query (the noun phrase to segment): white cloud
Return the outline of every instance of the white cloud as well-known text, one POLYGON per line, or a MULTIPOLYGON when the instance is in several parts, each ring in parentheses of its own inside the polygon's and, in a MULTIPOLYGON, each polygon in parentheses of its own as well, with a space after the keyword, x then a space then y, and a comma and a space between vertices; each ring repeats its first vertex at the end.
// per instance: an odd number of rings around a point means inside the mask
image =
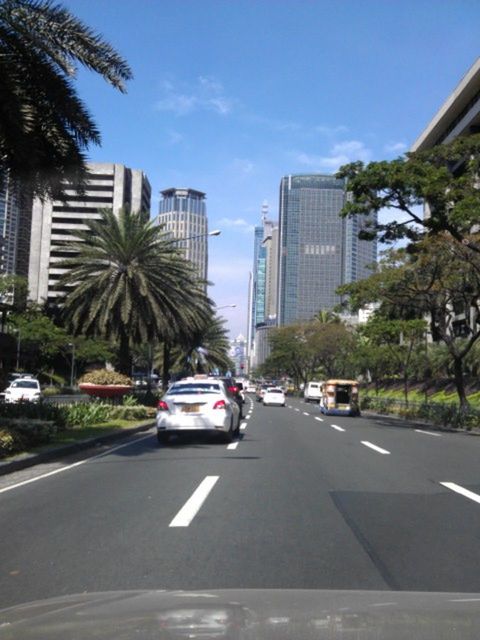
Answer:
POLYGON ((393 143, 389 143, 384 146, 384 150, 389 153, 402 153, 407 149, 407 145, 405 143, 401 142, 395 142, 393 143))
POLYGON ((156 109, 163 111, 170 111, 179 116, 184 116, 194 112, 203 110, 213 112, 223 116, 229 114, 232 110, 234 105, 234 101, 226 96, 223 87, 220 82, 211 77, 199 76, 195 81, 192 86, 176 85, 169 81, 163 82, 161 87, 163 96, 156 104, 156 109))
POLYGON ((314 155, 301 152, 295 154, 295 158, 298 163, 309 167, 314 170, 325 170, 336 171, 342 165, 358 160, 365 162, 369 162, 373 153, 362 142, 355 140, 350 140, 334 144, 331 149, 330 154, 326 156, 314 155))
POLYGON ((314 127, 314 132, 322 134, 328 136, 332 136, 336 135, 340 133, 344 133, 348 132, 348 128, 343 125, 332 126, 322 125, 318 125, 314 127))
POLYGON ((224 217, 218 221, 218 226, 223 226, 234 229, 238 230, 244 233, 252 233, 254 229, 254 226, 243 218, 230 218, 224 217))
POLYGON ((167 139, 169 144, 172 145, 176 145, 181 143, 185 140, 185 136, 179 132, 175 130, 167 130, 166 135, 167 133, 167 139))

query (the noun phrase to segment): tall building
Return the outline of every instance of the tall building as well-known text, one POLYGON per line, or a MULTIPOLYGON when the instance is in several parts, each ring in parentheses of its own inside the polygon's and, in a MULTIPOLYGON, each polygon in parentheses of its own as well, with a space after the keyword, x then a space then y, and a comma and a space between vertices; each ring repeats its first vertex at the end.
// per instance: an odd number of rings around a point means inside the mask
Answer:
POLYGON ((79 190, 78 185, 71 183, 64 184, 65 200, 45 200, 35 199, 33 203, 32 214, 28 279, 30 299, 40 303, 44 301, 56 301, 66 293, 58 287, 58 281, 66 270, 58 267, 58 263, 72 254, 65 251, 65 244, 76 239, 75 233, 79 230, 86 230, 85 221, 99 219, 101 210, 106 208, 111 209, 116 213, 122 208, 129 207, 134 211, 143 211, 147 220, 150 216, 151 186, 143 171, 130 169, 121 164, 105 163, 88 163, 87 179, 83 190, 79 190))
POLYGON ((206 212, 205 193, 189 188, 169 188, 161 192, 162 199, 159 206, 158 223, 164 225, 165 231, 170 233, 173 238, 180 240, 178 246, 185 249, 185 257, 194 263, 200 279, 207 280, 208 272, 208 221, 206 212))
POLYGON ((28 277, 28 261, 30 234, 30 226, 32 199, 27 190, 18 182, 13 181, 4 173, 0 177, 0 274, 18 275, 28 277))
POLYGON ((341 301, 335 290, 342 284, 365 277, 369 273, 367 266, 376 261, 376 243, 357 239, 361 221, 341 218, 339 214, 346 200, 345 181, 329 175, 290 175, 282 178, 280 188, 279 244, 277 304, 277 325, 286 325, 296 321, 309 320, 321 309, 332 309, 341 301))

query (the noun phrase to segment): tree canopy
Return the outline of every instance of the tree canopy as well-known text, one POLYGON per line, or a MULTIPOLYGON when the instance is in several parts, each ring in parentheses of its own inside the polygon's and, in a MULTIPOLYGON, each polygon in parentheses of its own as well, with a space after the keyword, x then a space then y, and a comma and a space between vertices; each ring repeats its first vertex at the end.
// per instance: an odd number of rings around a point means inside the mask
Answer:
POLYGON ((379 238, 382 242, 392 243, 402 238, 417 241, 425 234, 432 235, 447 231, 453 238, 480 253, 480 239, 473 233, 480 222, 480 191, 478 187, 478 177, 480 170, 480 133, 471 136, 459 138, 448 144, 442 144, 425 151, 410 152, 395 160, 365 163, 358 161, 340 167, 337 177, 346 178, 350 197, 342 212, 345 216, 359 215, 368 216, 361 234, 364 239, 379 238), (385 222, 375 221, 371 218, 372 214, 386 209, 392 209, 398 213, 397 219, 385 222), (424 217, 421 208, 425 202, 428 207, 428 215, 424 217))
POLYGON ((35 194, 52 196, 61 192, 61 184, 67 179, 74 178, 77 183, 84 177, 85 152, 91 144, 100 144, 100 134, 84 103, 79 98, 72 82, 78 63, 99 74, 110 84, 121 91, 125 91, 124 82, 133 76, 129 66, 110 44, 62 6, 47 0, 3 0, 0 4, 0 85, 3 89, 0 104, 0 173, 8 172, 12 178, 26 180, 35 194))

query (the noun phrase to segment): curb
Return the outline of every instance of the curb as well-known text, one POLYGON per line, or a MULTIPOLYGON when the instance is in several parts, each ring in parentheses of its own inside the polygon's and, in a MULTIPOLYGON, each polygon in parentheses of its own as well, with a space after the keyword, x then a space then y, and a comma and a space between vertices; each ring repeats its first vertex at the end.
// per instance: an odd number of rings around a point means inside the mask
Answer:
POLYGON ((119 431, 115 431, 111 433, 66 445, 59 446, 39 453, 29 453, 19 454, 10 460, 0 461, 0 476, 4 475, 43 463, 47 462, 85 450, 97 445, 113 442, 150 429, 155 425, 155 420, 151 422, 119 431))

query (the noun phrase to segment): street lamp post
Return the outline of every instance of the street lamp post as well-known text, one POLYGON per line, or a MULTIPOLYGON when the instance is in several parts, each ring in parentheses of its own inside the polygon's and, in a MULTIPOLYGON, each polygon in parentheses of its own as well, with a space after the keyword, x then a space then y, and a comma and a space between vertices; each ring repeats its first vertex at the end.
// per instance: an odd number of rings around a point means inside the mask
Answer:
POLYGON ((21 336, 20 331, 18 328, 13 331, 17 334, 17 343, 16 364, 16 369, 17 373, 19 371, 20 363, 20 358, 21 340, 21 336))
POLYGON ((71 357, 71 361, 70 382, 70 388, 73 389, 74 384, 74 380, 75 360, 75 344, 73 343, 69 343, 69 345, 72 349, 71 357))

